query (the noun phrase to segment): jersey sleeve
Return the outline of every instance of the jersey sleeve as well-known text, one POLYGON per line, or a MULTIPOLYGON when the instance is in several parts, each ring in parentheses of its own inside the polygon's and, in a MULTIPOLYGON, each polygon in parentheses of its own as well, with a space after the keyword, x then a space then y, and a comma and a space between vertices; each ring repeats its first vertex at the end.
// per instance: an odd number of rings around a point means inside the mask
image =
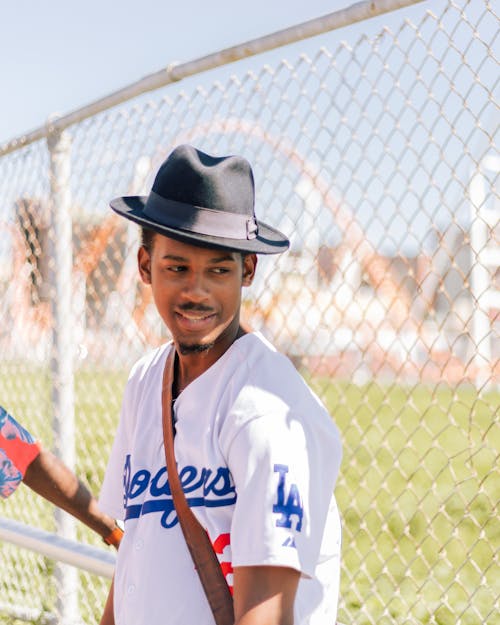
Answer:
POLYGON ((325 415, 324 428, 308 423, 307 415, 297 414, 277 397, 254 388, 250 396, 242 398, 233 415, 236 433, 228 448, 228 463, 235 483, 237 498, 231 529, 231 540, 233 567, 259 565, 288 566, 297 570, 307 577, 312 577, 319 559, 327 516, 333 499, 333 492, 340 462, 340 444, 325 415))
POLYGON ((113 518, 119 520, 123 520, 124 516, 123 495, 123 473, 124 467, 123 463, 124 451, 124 444, 122 428, 120 422, 112 447, 104 478, 98 501, 99 506, 101 510, 113 518))
POLYGON ((130 411, 130 380, 125 389, 120 416, 120 418, 111 450, 103 482, 98 501, 100 509, 115 519, 124 521, 124 480, 125 462, 128 446, 129 448, 129 432, 128 415, 130 411))
POLYGON ((17 488, 21 482, 28 467, 40 453, 40 445, 34 439, 31 434, 16 421, 4 408, 0 406, 0 497, 5 498, 11 495, 17 488))

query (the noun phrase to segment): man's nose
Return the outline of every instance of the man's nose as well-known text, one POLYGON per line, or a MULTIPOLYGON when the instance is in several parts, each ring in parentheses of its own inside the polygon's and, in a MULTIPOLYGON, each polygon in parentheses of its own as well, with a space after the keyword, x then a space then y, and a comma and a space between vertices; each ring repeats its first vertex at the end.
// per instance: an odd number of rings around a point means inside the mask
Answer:
POLYGON ((183 293, 187 298, 193 301, 203 301, 208 295, 208 288, 206 279, 204 277, 202 272, 191 272, 187 278, 184 286, 183 293))

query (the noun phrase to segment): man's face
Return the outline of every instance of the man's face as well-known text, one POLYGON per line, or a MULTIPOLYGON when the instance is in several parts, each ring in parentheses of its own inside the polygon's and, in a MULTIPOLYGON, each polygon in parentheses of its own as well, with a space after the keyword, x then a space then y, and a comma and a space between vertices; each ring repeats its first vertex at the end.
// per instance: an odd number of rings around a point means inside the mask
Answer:
POLYGON ((218 345, 225 351, 233 341, 238 330, 242 287, 251 285, 254 276, 257 259, 255 253, 243 256, 239 253, 218 249, 203 248, 180 242, 156 233, 151 251, 141 247, 138 254, 139 269, 143 282, 151 285, 153 297, 159 314, 170 331, 181 354, 200 353, 218 345))

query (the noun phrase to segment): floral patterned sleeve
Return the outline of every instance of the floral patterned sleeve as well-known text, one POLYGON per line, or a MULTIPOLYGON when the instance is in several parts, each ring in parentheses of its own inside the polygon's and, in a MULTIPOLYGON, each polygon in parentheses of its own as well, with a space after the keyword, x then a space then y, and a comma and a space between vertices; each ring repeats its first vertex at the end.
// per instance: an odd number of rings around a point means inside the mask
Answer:
POLYGON ((18 423, 4 408, 0 406, 0 497, 5 498, 11 495, 22 481, 27 468, 40 452, 40 447, 31 434, 18 423))

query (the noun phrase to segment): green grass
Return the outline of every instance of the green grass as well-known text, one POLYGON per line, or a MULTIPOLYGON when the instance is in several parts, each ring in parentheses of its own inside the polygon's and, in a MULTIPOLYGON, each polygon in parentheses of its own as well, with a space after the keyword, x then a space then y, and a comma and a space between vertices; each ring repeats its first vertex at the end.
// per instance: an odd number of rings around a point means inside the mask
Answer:
POLYGON ((360 387, 316 380, 314 384, 323 395, 342 434, 344 446, 344 459, 336 493, 343 520, 343 571, 340 620, 347 623, 435 623, 439 625, 500 623, 498 608, 500 597, 500 527, 498 521, 498 504, 500 500, 500 481, 498 477, 500 446, 499 393, 480 396, 472 389, 388 386, 372 384, 360 387))
MULTIPOLYGON (((342 582, 339 621, 351 624, 375 624, 497 625, 499 618, 500 584, 500 529, 498 519, 500 484, 498 473, 500 450, 500 393, 479 395, 471 388, 383 386, 373 383, 363 387, 316 378, 311 383, 327 403, 343 438, 344 456, 336 493, 343 522, 342 582)), ((97 493, 115 429, 126 373, 78 372, 75 387, 77 423, 77 471, 97 493)), ((0 371, 0 401, 46 442, 50 443, 51 422, 50 379, 44 372, 0 371)), ((5 597, 16 598, 29 582, 35 606, 54 592, 38 571, 50 571, 52 565, 40 557, 2 545, 0 556, 6 575, 0 570, 0 586, 5 597)), ((51 507, 23 486, 13 498, 0 504, 0 514, 53 530, 51 507)), ((86 574, 82 576, 82 613, 87 623, 98 623, 108 583, 86 574)), ((79 538, 100 546, 100 540, 79 525, 79 538)), ((15 625, 13 621, 0 618, 0 624, 15 625)))

